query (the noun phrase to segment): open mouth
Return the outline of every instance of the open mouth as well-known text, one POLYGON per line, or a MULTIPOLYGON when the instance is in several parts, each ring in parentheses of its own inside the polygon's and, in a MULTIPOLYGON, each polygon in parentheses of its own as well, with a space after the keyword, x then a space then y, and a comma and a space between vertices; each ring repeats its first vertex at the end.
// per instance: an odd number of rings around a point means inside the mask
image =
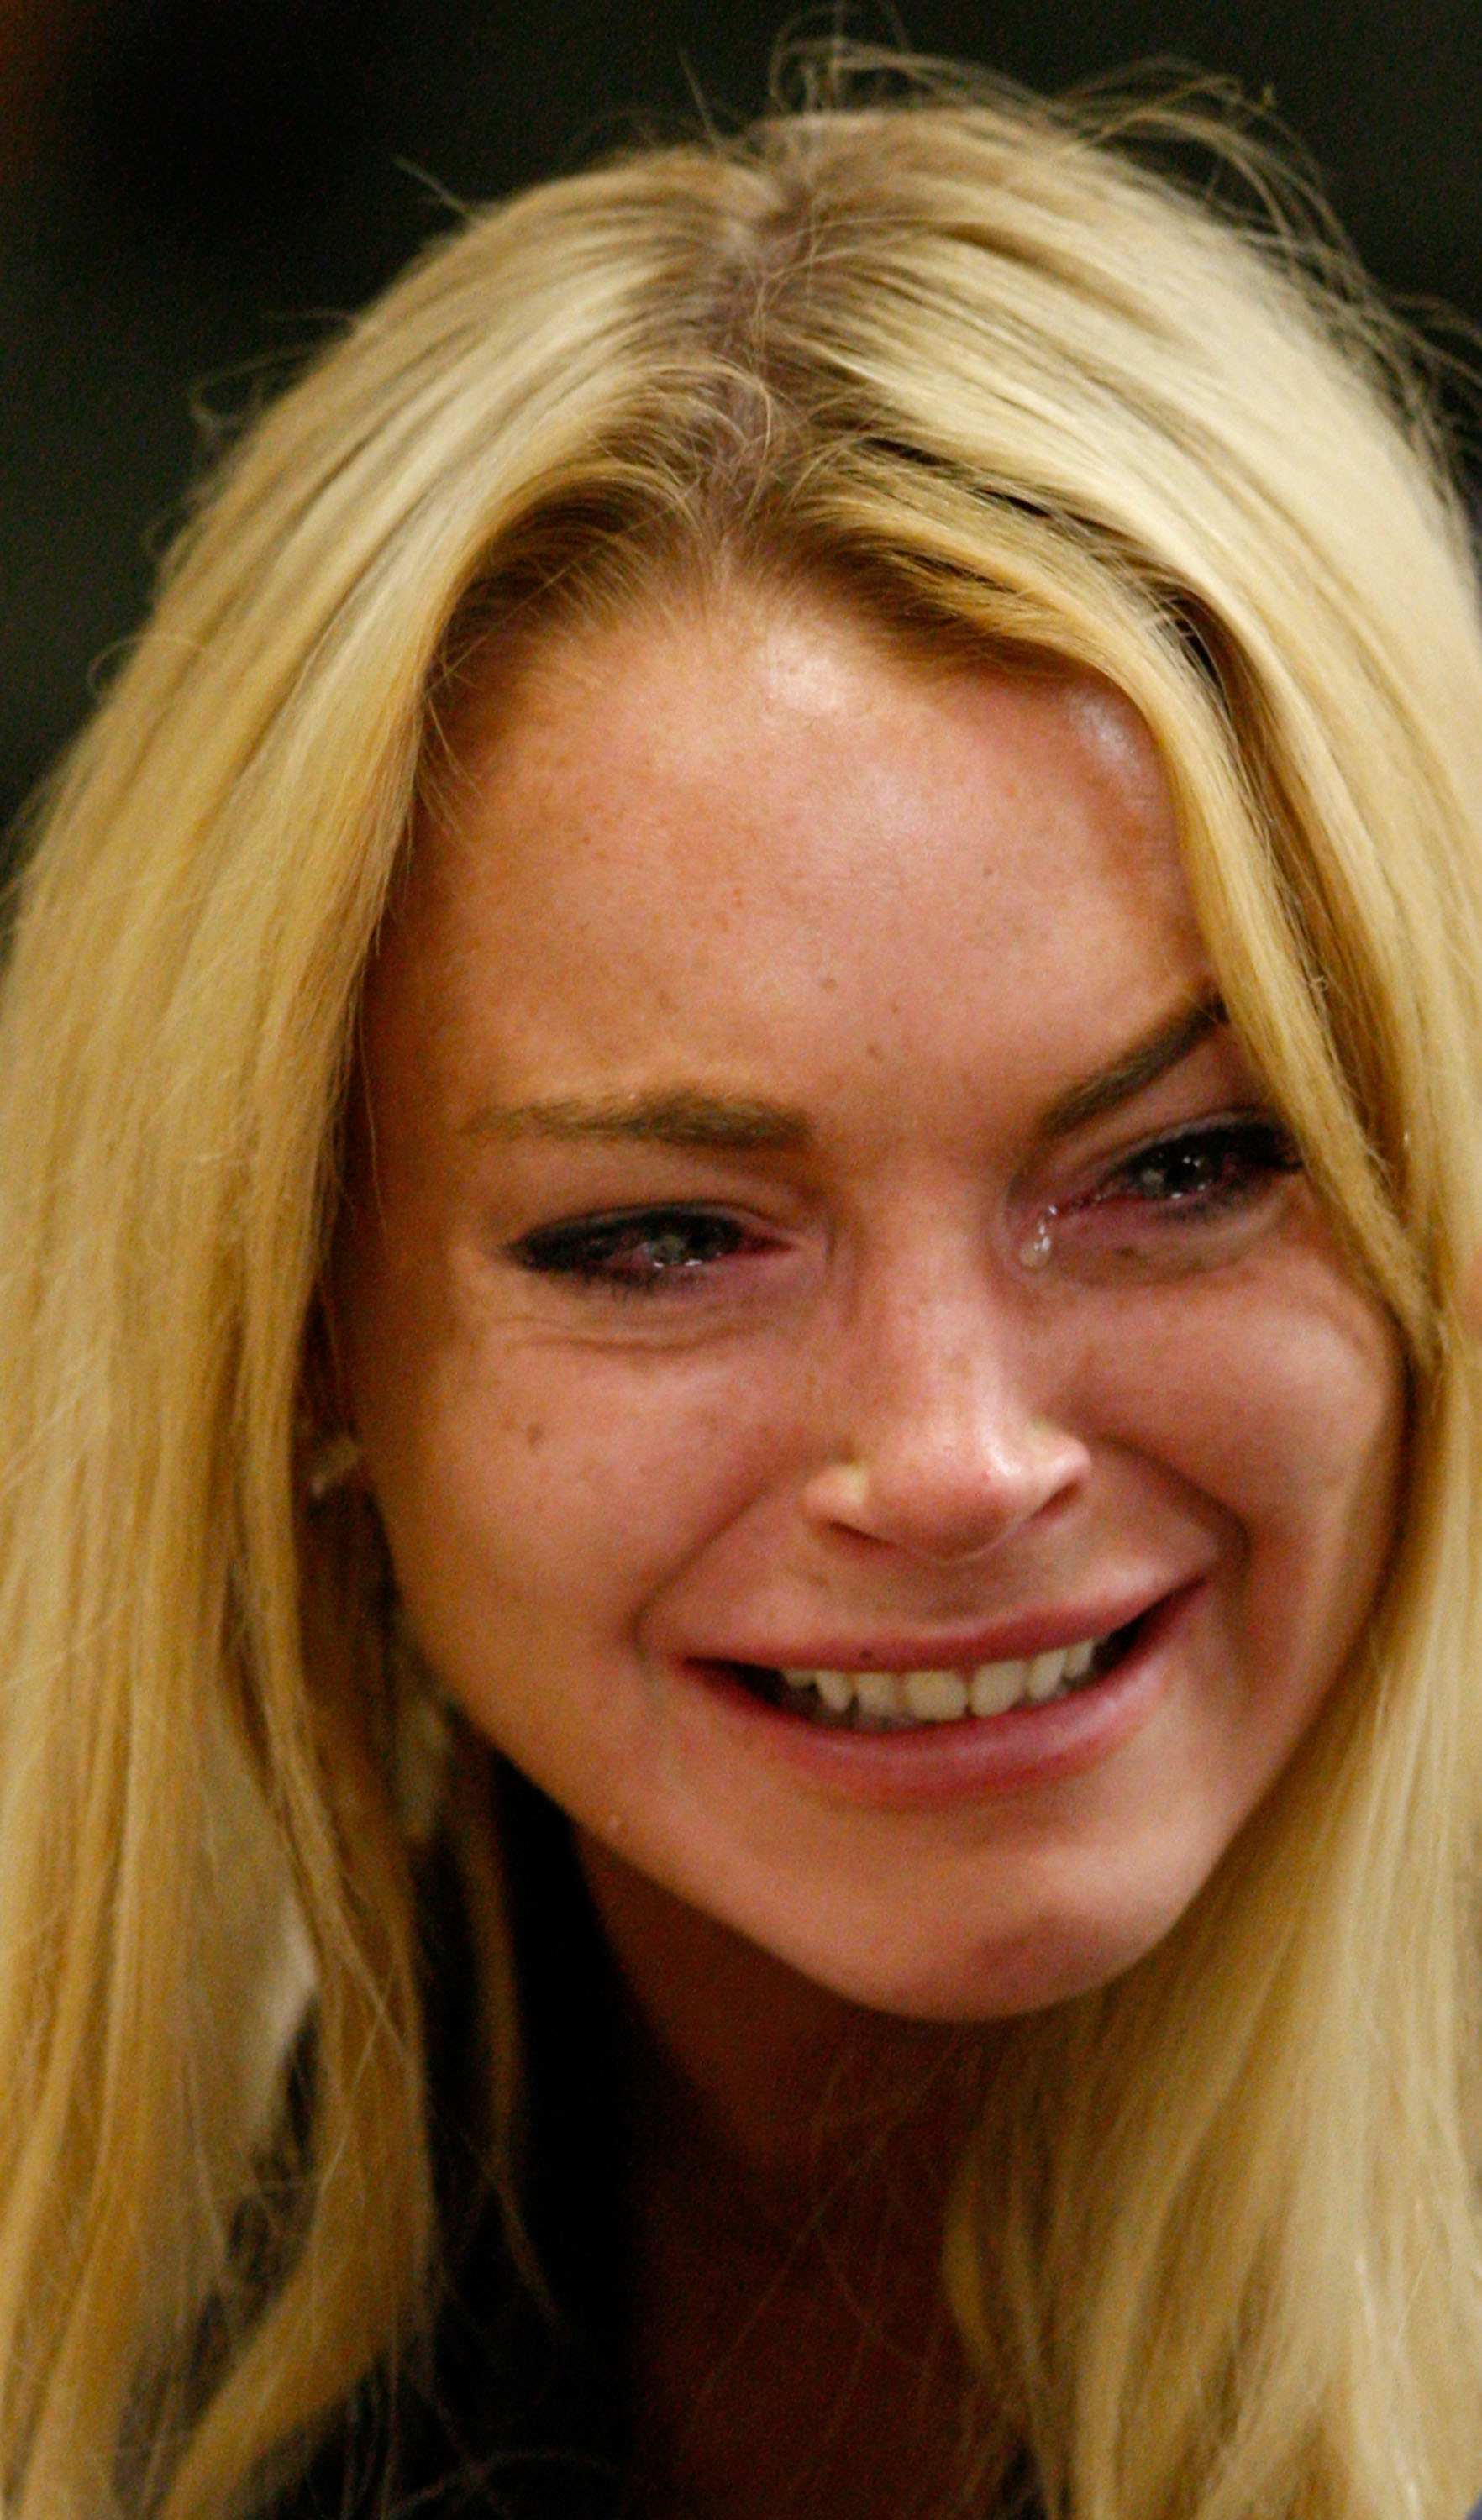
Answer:
POLYGON ((882 1733, 991 1720, 1022 1706, 1045 1705, 1082 1690, 1114 1669, 1136 1643, 1151 1613, 1145 1614, 1100 1639, 1087 1639, 1029 1658, 988 1663, 962 1669, 921 1669, 901 1671, 783 1669, 730 1662, 724 1668, 747 1691, 770 1706, 811 1724, 837 1731, 882 1733))

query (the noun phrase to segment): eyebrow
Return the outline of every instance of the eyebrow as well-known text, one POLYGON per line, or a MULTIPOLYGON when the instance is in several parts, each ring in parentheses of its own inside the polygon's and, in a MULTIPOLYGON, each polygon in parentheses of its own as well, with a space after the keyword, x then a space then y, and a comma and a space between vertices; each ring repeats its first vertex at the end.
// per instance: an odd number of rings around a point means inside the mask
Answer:
MULTIPOLYGON (((559 1142, 648 1143, 695 1151, 790 1153, 806 1149, 814 1141, 812 1125, 801 1109, 760 1099, 717 1097, 696 1088, 681 1088, 588 1098, 549 1097, 514 1104, 485 1104, 467 1125, 468 1134, 508 1139, 530 1137, 559 1142)), ((1052 1105, 1040 1124, 1040 1135, 1053 1142, 1133 1099, 1180 1063, 1228 1017, 1220 999, 1212 996, 1179 1012, 1104 1068, 1071 1088, 1052 1105)))
POLYGON ((625 1094, 594 1098, 549 1098, 517 1104, 484 1106, 469 1125, 471 1134, 492 1134, 502 1138, 529 1136, 560 1141, 642 1142, 699 1151, 796 1152, 811 1144, 813 1132, 805 1113, 789 1106, 752 1098, 728 1099, 685 1087, 643 1094, 625 1094))
POLYGON ((1228 1013, 1218 995, 1210 995, 1179 1011, 1102 1069, 1069 1089, 1052 1104, 1040 1123, 1040 1135, 1049 1142, 1066 1138, 1097 1118, 1127 1103, 1180 1064, 1217 1029, 1229 1023, 1228 1013))

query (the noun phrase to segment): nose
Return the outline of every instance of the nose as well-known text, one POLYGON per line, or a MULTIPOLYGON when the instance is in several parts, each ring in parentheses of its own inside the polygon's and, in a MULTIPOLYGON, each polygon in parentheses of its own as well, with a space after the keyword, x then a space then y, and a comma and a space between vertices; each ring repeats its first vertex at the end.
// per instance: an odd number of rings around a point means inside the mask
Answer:
POLYGON ((1092 1465, 1087 1444, 1073 1430, 1034 1406, 1017 1325, 979 1278, 976 1285, 862 1307, 837 1355, 827 1459, 805 1481, 803 1515, 819 1532, 848 1533, 934 1564, 955 1564, 990 1552, 1080 1490, 1092 1465))

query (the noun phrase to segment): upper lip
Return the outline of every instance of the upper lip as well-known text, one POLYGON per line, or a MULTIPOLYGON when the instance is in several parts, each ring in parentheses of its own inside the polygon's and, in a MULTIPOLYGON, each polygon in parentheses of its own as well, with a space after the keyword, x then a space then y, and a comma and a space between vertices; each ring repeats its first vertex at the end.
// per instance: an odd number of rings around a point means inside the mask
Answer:
POLYGON ((778 1645, 754 1640, 741 1650, 733 1647, 696 1657, 771 1669, 906 1672, 926 1669, 962 1670, 998 1662, 1031 1659, 1037 1655, 1115 1634, 1178 1592, 1190 1589, 1188 1582, 1034 1612, 992 1626, 910 1635, 897 1630, 873 1630, 869 1637, 823 1634, 778 1645))

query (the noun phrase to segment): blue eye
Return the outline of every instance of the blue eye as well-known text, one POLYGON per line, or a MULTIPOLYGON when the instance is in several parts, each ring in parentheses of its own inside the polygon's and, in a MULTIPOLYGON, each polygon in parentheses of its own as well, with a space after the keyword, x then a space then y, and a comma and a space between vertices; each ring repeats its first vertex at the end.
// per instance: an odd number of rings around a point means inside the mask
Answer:
POLYGON ((650 1293, 694 1287, 718 1264, 751 1246, 754 1238, 740 1222, 714 1211, 670 1207, 583 1218, 537 1230, 510 1246, 509 1257, 530 1274, 568 1280, 623 1293, 650 1293))

